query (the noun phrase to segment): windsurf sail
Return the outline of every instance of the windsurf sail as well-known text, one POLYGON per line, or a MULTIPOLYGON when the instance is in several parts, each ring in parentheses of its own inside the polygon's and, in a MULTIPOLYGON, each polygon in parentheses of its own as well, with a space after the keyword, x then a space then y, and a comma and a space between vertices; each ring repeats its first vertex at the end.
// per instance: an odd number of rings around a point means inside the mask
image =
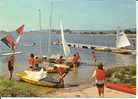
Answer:
POLYGON ((16 40, 16 44, 18 44, 21 38, 21 37, 24 33, 24 25, 21 26, 16 29, 16 31, 18 34, 18 36, 16 40))
POLYGON ((10 48, 14 48, 15 46, 15 41, 12 35, 10 34, 6 35, 3 39, 2 37, 1 41, 10 48))
POLYGON ((70 55, 70 48, 68 47, 64 37, 64 34, 62 22, 60 22, 61 34, 62 42, 64 53, 64 54, 66 57, 70 55))
POLYGON ((118 31, 117 30, 116 39, 116 47, 119 48, 129 46, 131 45, 126 35, 122 30, 122 32, 118 31))

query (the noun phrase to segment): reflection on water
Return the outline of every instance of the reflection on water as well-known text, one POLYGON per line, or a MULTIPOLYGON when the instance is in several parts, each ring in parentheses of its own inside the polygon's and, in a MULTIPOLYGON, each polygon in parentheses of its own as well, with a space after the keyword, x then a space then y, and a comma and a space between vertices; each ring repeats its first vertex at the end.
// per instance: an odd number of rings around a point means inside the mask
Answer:
MULTIPOLYGON (((74 52, 79 52, 81 57, 81 61, 88 64, 82 64, 78 69, 74 71, 70 71, 65 78, 65 83, 68 84, 78 83, 83 83, 87 82, 89 77, 92 73, 95 68, 96 67, 91 66, 92 61, 91 60, 91 51, 90 49, 86 49, 72 48, 71 51, 72 54, 76 53, 74 52)), ((35 46, 27 47, 25 47, 21 44, 18 49, 18 51, 21 51, 25 54, 20 54, 16 55, 16 63, 15 70, 16 72, 21 71, 22 71, 28 67, 27 64, 27 58, 30 53, 35 53, 35 55, 39 55, 40 51, 39 46, 39 38, 40 34, 39 33, 35 33, 35 35, 32 33, 26 33, 25 37, 22 38, 21 42, 25 42, 27 41, 31 42, 35 42, 36 44, 35 46), (32 36, 33 34, 33 38, 32 36)), ((97 61, 102 62, 104 63, 105 67, 118 66, 125 65, 136 64, 136 56, 132 55, 127 55, 117 54, 109 52, 96 52, 97 60, 97 61)), ((99 36, 93 35, 95 36, 83 35, 78 35, 80 34, 75 35, 71 34, 72 35, 65 35, 65 39, 69 42, 87 43, 91 44, 104 45, 111 46, 115 46, 115 37, 113 36, 99 36)), ((7 57, 5 56, 0 56, 0 75, 7 74, 7 65, 6 61, 7 57)), ((42 52, 43 54, 47 54, 47 50, 48 48, 47 44, 48 36, 44 36, 46 35, 45 33, 43 37, 42 35, 42 52)), ((58 46, 56 45, 50 47, 50 52, 51 50, 52 54, 63 54, 63 51, 62 46, 58 46)), ((52 40, 57 40, 62 37, 59 36, 61 35, 52 35, 52 40)), ((8 52, 7 46, 6 48, 3 44, 2 50, 6 52, 7 50, 8 52)))

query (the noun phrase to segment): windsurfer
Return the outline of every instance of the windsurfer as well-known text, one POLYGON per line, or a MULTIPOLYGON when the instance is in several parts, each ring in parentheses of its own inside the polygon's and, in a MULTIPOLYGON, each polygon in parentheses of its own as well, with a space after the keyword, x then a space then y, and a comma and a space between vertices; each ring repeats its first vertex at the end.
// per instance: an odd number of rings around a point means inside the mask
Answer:
POLYGON ((10 74, 9 80, 13 79, 12 78, 13 73, 14 69, 15 59, 15 55, 14 54, 10 56, 8 60, 8 64, 9 76, 10 74))

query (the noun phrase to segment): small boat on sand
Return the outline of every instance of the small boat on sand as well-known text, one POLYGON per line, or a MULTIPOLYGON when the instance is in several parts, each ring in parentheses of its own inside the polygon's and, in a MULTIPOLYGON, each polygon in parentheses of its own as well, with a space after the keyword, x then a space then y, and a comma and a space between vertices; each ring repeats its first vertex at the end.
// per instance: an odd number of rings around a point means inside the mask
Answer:
POLYGON ((127 84, 114 83, 107 83, 104 85, 108 88, 120 91, 132 94, 136 95, 136 87, 135 86, 125 85, 127 84))
POLYGON ((31 79, 31 78, 27 76, 27 73, 23 71, 24 72, 20 72, 16 73, 16 77, 17 75, 20 79, 21 80, 25 81, 26 82, 31 84, 43 86, 48 87, 59 88, 64 86, 62 85, 61 85, 59 81, 51 77, 46 76, 45 78, 38 80, 31 79))

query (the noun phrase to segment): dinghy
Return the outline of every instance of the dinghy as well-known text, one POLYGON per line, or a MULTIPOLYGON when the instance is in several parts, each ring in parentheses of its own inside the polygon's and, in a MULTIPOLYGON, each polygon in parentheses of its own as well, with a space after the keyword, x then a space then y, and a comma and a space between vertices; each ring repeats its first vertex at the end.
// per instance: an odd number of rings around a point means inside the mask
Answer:
POLYGON ((33 71, 35 72, 31 71, 29 71, 27 70, 22 72, 16 73, 16 77, 17 75, 20 79, 21 80, 31 84, 37 85, 41 86, 50 87, 56 88, 63 87, 58 80, 55 79, 46 75, 45 76, 43 75, 45 77, 39 78, 38 75, 40 72, 33 71))
POLYGON ((112 50, 113 53, 126 54, 131 54, 135 51, 134 50, 130 50, 125 48, 123 48, 131 45, 126 35, 122 30, 122 32, 118 31, 120 32, 117 31, 116 38, 116 47, 117 48, 113 49, 112 50))
POLYGON ((114 83, 107 83, 104 85, 108 88, 120 91, 132 94, 136 95, 136 88, 137 87, 124 84, 114 83))

